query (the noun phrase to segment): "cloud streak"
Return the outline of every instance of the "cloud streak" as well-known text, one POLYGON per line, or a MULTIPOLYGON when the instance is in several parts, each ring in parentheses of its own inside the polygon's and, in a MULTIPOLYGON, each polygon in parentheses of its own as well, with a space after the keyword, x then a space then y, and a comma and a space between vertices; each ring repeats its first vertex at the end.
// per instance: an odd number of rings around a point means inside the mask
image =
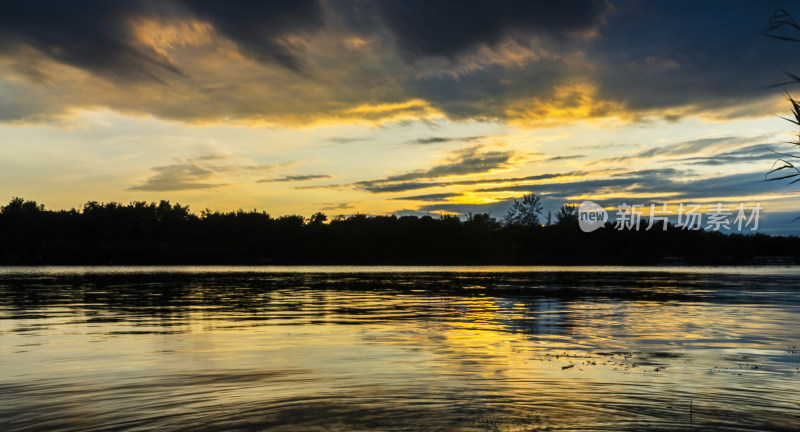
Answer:
MULTIPOLYGON (((733 155, 732 151, 740 151, 742 146, 753 143, 768 140, 770 136, 762 135, 760 136, 730 136, 710 138, 705 138, 667 144, 661 146, 639 151, 631 155, 602 159, 593 163, 594 165, 601 164, 628 162, 636 160, 638 161, 659 158, 665 159, 696 154, 711 155, 722 154, 733 155)), ((747 147, 748 154, 756 153, 760 147, 762 153, 769 151, 766 145, 762 144, 758 146, 751 145, 747 147)))
POLYGON ((234 176, 252 173, 260 173, 281 167, 293 165, 294 161, 281 164, 265 165, 238 162, 229 156, 217 154, 206 154, 184 160, 180 160, 173 164, 158 166, 151 169, 155 173, 141 184, 129 187, 130 191, 157 191, 155 192, 198 190, 203 189, 207 190, 216 189, 230 185, 225 182, 220 182, 220 178, 224 176, 234 176))
POLYGON ((392 200, 397 200, 420 201, 440 201, 455 197, 461 196, 461 193, 438 193, 434 194, 428 194, 411 196, 399 197, 392 198, 392 200))
POLYGON ((255 182, 258 183, 271 183, 294 182, 300 182, 313 180, 324 179, 328 179, 333 177, 330 175, 321 174, 319 175, 292 175, 276 178, 266 179, 262 179, 255 182))
MULTIPOLYGON (((775 185, 763 180, 763 172, 740 173, 722 176, 706 178, 685 179, 687 173, 679 170, 664 169, 656 170, 633 171, 606 178, 554 183, 484 188, 471 191, 478 194, 514 192, 518 194, 531 193, 541 195, 549 206, 556 207, 566 202, 572 201, 571 197, 579 196, 605 205, 612 206, 623 204, 655 204, 666 202, 698 203, 706 201, 725 202, 737 201, 749 197, 778 196, 792 193, 785 190, 776 190, 775 185), (607 194, 613 194, 615 198, 606 198, 607 194)), ((504 213, 511 205, 513 198, 500 198, 493 202, 485 203, 455 203, 447 201, 448 194, 430 194, 412 198, 422 201, 440 201, 420 206, 414 210, 421 212, 488 212, 498 215, 504 213)))
POLYGON ((223 183, 208 183, 207 181, 212 180, 217 173, 213 170, 207 168, 196 162, 185 162, 169 165, 154 167, 155 175, 149 178, 142 184, 130 187, 130 190, 137 191, 173 191, 203 189, 212 189, 221 187, 227 185, 223 183))
POLYGON ((450 153, 446 160, 428 169, 416 170, 396 175, 389 176, 381 179, 361 181, 353 184, 355 187, 373 192, 390 189, 394 187, 402 188, 411 182, 418 180, 435 179, 447 177, 489 173, 493 171, 510 167, 516 154, 513 150, 488 150, 480 145, 475 145, 456 150, 450 153))
MULTIPOLYGON (((355 187, 366 190, 372 193, 392 193, 440 187, 459 186, 470 186, 509 183, 522 183, 541 180, 545 180, 563 177, 577 177, 589 175, 590 173, 601 174, 609 170, 597 170, 592 172, 588 171, 574 171, 563 173, 550 173, 525 176, 511 177, 487 178, 465 180, 426 182, 408 182, 379 184, 369 184, 365 187, 363 182, 347 184, 315 185, 309 186, 300 186, 295 189, 341 189, 355 187)), ((369 182, 379 182, 382 180, 370 180, 369 182)))
POLYGON ((470 137, 434 137, 420 138, 408 141, 411 144, 423 145, 436 144, 448 143, 453 142, 472 142, 486 137, 480 136, 472 136, 470 137))

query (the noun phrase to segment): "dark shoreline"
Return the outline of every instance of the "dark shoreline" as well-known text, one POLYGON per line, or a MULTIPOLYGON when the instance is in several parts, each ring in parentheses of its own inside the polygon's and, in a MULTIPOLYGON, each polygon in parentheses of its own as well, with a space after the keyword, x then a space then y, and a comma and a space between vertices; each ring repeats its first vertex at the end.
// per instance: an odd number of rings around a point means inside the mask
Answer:
MULTIPOLYGON (((264 212, 252 211, 190 213, 188 207, 163 201, 159 204, 139 202, 128 204, 90 202, 81 210, 48 210, 32 201, 16 199, 0 210, 0 265, 397 265, 715 265, 796 264, 800 258, 800 237, 733 233, 728 235, 718 231, 684 230, 669 224, 664 231, 658 223, 650 230, 617 230, 612 222, 593 232, 582 232, 574 215, 567 214, 550 225, 502 223, 487 214, 467 214, 464 219, 456 216, 377 216, 355 215, 328 220, 326 215, 319 213, 308 219, 294 214, 275 218, 264 212)), ((646 227, 647 219, 643 217, 641 226, 646 227)))

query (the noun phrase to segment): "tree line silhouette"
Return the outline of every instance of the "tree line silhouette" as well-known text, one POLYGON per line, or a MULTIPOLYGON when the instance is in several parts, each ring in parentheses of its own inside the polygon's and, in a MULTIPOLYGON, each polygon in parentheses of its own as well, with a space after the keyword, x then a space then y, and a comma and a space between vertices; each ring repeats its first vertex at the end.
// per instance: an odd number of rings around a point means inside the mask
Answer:
POLYGON ((466 214, 463 218, 455 216, 371 216, 359 214, 330 220, 321 212, 307 218, 296 215, 273 217, 262 211, 205 211, 195 215, 185 206, 168 202, 133 202, 128 204, 88 202, 79 210, 49 210, 34 201, 15 198, 0 209, 0 263, 5 265, 28 264, 466 264, 657 264, 667 257, 680 257, 690 264, 747 264, 756 256, 800 256, 800 238, 684 230, 673 227, 667 230, 618 231, 609 223, 606 228, 586 234, 579 229, 576 208, 565 204, 548 223, 542 224, 539 196, 528 196, 513 206, 503 223, 488 214, 466 214))

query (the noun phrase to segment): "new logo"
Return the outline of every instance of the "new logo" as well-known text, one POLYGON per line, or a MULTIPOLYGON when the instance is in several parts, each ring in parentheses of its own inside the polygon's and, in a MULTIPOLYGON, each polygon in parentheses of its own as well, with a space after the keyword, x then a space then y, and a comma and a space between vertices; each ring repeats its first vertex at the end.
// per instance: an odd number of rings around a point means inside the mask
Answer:
POLYGON ((607 213, 603 207, 591 201, 585 201, 578 207, 578 219, 581 230, 585 232, 591 232, 604 226, 608 219, 609 218, 607 213))

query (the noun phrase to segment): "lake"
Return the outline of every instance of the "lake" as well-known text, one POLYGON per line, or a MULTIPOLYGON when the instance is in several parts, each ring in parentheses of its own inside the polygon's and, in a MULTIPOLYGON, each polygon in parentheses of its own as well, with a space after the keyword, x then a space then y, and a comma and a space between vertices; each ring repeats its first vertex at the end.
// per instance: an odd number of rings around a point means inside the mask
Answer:
POLYGON ((305 267, 0 267, 0 431, 75 430, 332 430, 517 431, 540 430, 798 430, 800 426, 800 269, 793 267, 305 267))

